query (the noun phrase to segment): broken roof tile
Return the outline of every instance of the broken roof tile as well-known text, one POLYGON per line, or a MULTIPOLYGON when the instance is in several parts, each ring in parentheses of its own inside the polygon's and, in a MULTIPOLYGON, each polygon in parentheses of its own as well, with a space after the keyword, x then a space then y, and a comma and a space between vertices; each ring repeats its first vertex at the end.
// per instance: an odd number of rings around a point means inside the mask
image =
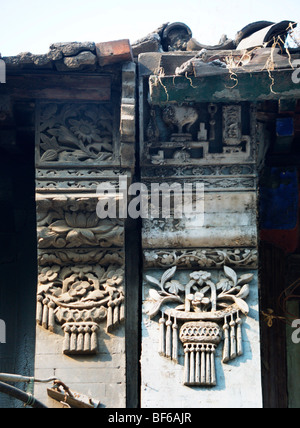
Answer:
POLYGON ((282 21, 278 23, 267 21, 258 21, 248 25, 238 32, 234 40, 228 39, 226 35, 222 36, 218 45, 210 46, 199 43, 193 36, 192 32, 186 24, 179 22, 163 24, 153 32, 131 44, 128 39, 101 43, 87 42, 73 42, 55 43, 51 45, 48 54, 34 55, 29 52, 21 53, 17 56, 3 57, 8 69, 21 70, 40 68, 46 68, 61 71, 96 71, 107 65, 125 62, 137 61, 138 56, 147 53, 159 55, 156 59, 167 74, 176 75, 176 70, 192 75, 205 75, 205 73, 212 73, 224 72, 224 67, 216 67, 216 60, 218 65, 226 63, 228 68, 240 71, 245 68, 254 68, 257 72, 261 66, 263 70, 269 52, 264 49, 272 44, 273 68, 284 68, 290 60, 289 55, 293 55, 291 59, 300 57, 296 53, 300 52, 300 48, 290 49, 288 53, 283 47, 286 39, 289 35, 292 28, 296 25, 294 21, 282 21), (206 52, 205 57, 199 58, 199 52, 206 52))

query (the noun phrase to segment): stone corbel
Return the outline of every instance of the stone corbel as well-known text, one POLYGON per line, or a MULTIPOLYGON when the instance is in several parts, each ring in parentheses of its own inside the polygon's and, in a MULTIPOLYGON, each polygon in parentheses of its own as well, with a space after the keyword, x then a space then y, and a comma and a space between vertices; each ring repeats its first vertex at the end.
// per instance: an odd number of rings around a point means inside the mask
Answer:
MULTIPOLYGON (((41 100, 37 102, 36 117, 36 189, 38 260, 39 273, 37 297, 37 324, 48 331, 64 335, 63 353, 75 355, 94 354, 99 351, 97 342, 104 330, 109 334, 119 327, 125 318, 124 265, 124 222, 114 218, 99 218, 97 211, 100 196, 96 193, 98 186, 104 184, 118 190, 121 175, 127 184, 130 183, 135 164, 135 63, 127 63, 123 65, 121 75, 114 76, 116 82, 121 77, 120 85, 107 102, 70 102, 41 100)), ((115 200, 117 205, 117 196, 111 195, 115 200)), ((109 76, 109 85, 113 76, 109 76)))

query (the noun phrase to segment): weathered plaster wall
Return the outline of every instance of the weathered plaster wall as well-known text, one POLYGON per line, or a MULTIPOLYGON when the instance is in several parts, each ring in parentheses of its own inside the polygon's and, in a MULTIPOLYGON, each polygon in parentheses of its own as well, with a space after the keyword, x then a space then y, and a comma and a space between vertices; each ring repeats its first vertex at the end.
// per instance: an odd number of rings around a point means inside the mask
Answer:
MULTIPOLYGON (((35 376, 40 379, 46 379, 52 377, 56 377, 61 380, 72 390, 88 396, 101 403, 101 407, 114 408, 122 408, 126 407, 125 357, 125 339, 124 328, 122 328, 114 335, 109 334, 102 330, 99 336, 99 351, 97 355, 93 356, 69 356, 62 354, 61 350, 63 345, 63 334, 58 332, 50 334, 37 326, 36 339, 35 376)), ((36 396, 44 403, 50 407, 62 407, 59 403, 47 396, 47 387, 51 387, 51 384, 36 384, 35 389, 36 396)))

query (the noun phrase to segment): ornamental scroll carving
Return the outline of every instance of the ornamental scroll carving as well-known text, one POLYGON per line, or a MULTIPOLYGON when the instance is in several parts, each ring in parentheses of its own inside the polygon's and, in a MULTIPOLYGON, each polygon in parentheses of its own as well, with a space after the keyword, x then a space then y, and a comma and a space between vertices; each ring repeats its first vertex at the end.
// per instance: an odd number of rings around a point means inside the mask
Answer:
POLYGON ((188 269, 194 267, 218 268, 224 265, 242 268, 248 268, 252 269, 257 268, 258 254, 257 249, 252 248, 228 249, 223 248, 219 249, 215 248, 216 249, 203 249, 163 250, 144 250, 144 260, 146 268, 161 267, 170 267, 175 266, 188 269))
POLYGON ((213 280, 211 272, 201 270, 190 273, 188 283, 174 278, 178 266, 174 266, 166 270, 159 280, 151 275, 146 275, 147 282, 156 287, 149 290, 149 296, 145 303, 145 312, 152 318, 159 314, 159 354, 177 363, 179 359, 179 346, 181 341, 184 352, 184 385, 195 386, 215 386, 217 382, 215 363, 215 351, 223 338, 223 353, 222 362, 226 363, 243 354, 242 329, 242 317, 248 315, 249 307, 245 300, 248 296, 250 291, 249 283, 253 280, 253 274, 249 273, 238 276, 234 270, 227 266, 223 266, 223 273, 218 281, 213 280))

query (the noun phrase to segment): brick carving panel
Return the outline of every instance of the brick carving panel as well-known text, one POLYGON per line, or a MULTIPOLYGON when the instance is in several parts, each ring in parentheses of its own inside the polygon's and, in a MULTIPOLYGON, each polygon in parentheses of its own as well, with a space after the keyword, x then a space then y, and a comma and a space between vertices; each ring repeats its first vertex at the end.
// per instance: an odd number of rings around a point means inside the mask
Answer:
POLYGON ((99 162, 112 162, 116 155, 115 150, 113 134, 114 124, 114 116, 112 106, 107 104, 42 103, 39 104, 37 122, 38 127, 37 134, 37 164, 45 166, 57 163, 64 164, 80 164, 83 162, 89 164, 99 164, 99 162))
POLYGON ((107 102, 78 102, 74 96, 74 102, 40 100, 36 106, 36 188, 38 259, 39 272, 37 298, 37 324, 47 331, 64 335, 62 350, 64 354, 72 355, 95 354, 99 352, 99 337, 104 333, 113 333, 125 319, 125 281, 124 222, 114 218, 100 219, 97 215, 97 186, 104 183, 117 184, 120 176, 125 176, 130 181, 135 162, 134 144, 135 140, 135 64, 125 64, 120 74, 122 84, 107 102))

